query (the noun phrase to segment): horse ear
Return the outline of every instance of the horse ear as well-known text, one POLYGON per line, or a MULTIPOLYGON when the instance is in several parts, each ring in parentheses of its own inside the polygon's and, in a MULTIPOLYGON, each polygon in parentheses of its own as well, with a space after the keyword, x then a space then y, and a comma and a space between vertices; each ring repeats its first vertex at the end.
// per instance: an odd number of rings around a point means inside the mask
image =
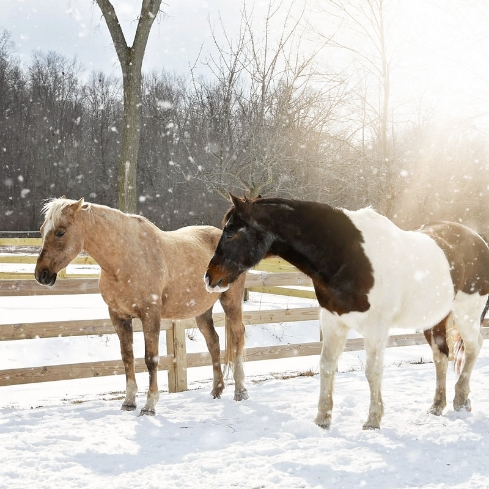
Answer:
POLYGON ((229 194, 229 199, 235 208, 238 208, 239 206, 242 202, 243 201, 239 198, 230 193, 229 194))
POLYGON ((245 195, 244 198, 239 198, 231 194, 229 194, 234 207, 239 215, 243 216, 248 215, 251 209, 251 207, 250 207, 252 203, 245 195))
POLYGON ((77 214, 81 209, 84 203, 84 199, 82 196, 82 198, 72 205, 73 214, 77 214))

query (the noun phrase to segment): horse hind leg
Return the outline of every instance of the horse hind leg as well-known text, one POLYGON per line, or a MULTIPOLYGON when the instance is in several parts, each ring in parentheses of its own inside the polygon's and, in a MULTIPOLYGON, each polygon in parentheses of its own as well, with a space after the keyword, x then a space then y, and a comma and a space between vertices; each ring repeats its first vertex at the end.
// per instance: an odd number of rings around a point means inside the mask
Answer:
POLYGON ((249 396, 245 383, 244 362, 244 345, 245 341, 244 326, 241 319, 239 322, 240 324, 233 322, 230 319, 226 318, 226 351, 225 364, 229 366, 233 369, 233 376, 235 383, 234 401, 248 400, 249 396))
POLYGON ((121 317, 109 308, 109 314, 115 330, 119 338, 120 344, 121 355, 125 370, 126 378, 126 394, 125 399, 121 407, 122 410, 131 411, 136 409, 136 403, 137 385, 135 375, 135 369, 133 347, 133 336, 132 319, 129 317, 121 317))
POLYGON ((226 354, 225 363, 233 368, 235 387, 234 400, 239 401, 248 399, 249 397, 245 382, 244 363, 245 329, 242 316, 242 309, 243 291, 245 275, 237 284, 236 282, 225 292, 220 296, 220 301, 225 313, 226 347, 226 354))
POLYGON ((462 292, 458 292, 454 302, 453 309, 454 322, 463 342, 464 352, 464 356, 463 367, 455 386, 455 395, 453 403, 454 409, 458 411, 464 408, 468 411, 471 411, 471 403, 469 398, 470 388, 470 379, 473 368, 477 359, 483 343, 483 339, 480 332, 480 313, 485 307, 488 297, 487 295, 481 296, 478 294, 467 294, 462 292))
POLYGON ((442 414, 446 406, 446 378, 449 356, 449 348, 447 340, 447 335, 454 321, 451 313, 434 327, 428 330, 424 331, 424 335, 428 343, 431 347, 433 355, 433 361, 435 366, 436 378, 436 387, 432 405, 429 409, 427 413, 439 416, 442 414))
POLYGON ((210 394, 215 398, 220 398, 225 386, 221 366, 219 337, 215 329, 212 316, 212 308, 195 318, 198 327, 204 337, 209 352, 211 356, 213 371, 213 387, 210 394))

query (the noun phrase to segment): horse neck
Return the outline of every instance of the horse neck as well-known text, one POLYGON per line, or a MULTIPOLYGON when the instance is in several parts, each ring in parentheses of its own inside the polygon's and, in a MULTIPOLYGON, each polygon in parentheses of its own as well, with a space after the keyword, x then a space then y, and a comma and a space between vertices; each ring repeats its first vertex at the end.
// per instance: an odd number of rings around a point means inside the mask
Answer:
POLYGON ((314 260, 311 260, 311 256, 307 256, 299 251, 296 247, 292 246, 285 242, 279 241, 275 241, 270 249, 268 256, 279 256, 294 266, 302 272, 309 276, 311 276, 317 271, 318 267, 314 260))
POLYGON ((121 243, 122 240, 127 240, 129 233, 125 224, 126 216, 119 211, 108 207, 91 204, 90 210, 83 213, 82 224, 84 231, 84 251, 96 261, 105 272, 120 267, 120 259, 116 258, 120 255, 121 243))
MULTIPOLYGON (((342 212, 325 205, 318 207, 313 204, 307 209, 308 203, 304 203, 302 209, 303 215, 297 226, 284 226, 283 222, 295 222, 293 215, 285 216, 276 216, 271 220, 272 226, 272 233, 277 237, 271 247, 269 255, 276 254, 295 266, 304 273, 310 276, 320 270, 325 277, 336 272, 341 265, 337 258, 343 248, 349 244, 351 232, 344 234, 337 231, 345 226, 345 221, 350 221, 342 212)), ((301 212, 297 208, 294 212, 301 212)))

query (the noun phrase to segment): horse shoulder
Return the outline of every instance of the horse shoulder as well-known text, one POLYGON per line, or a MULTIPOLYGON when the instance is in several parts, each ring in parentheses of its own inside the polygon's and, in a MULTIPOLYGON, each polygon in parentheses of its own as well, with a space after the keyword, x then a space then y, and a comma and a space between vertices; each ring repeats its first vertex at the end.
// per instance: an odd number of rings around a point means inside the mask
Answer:
POLYGON ((317 257, 319 268, 317 272, 311 266, 312 271, 311 276, 320 305, 330 311, 342 314, 353 312, 365 312, 370 309, 369 293, 375 283, 371 261, 363 246, 364 240, 361 229, 355 221, 374 218, 378 215, 370 209, 359 211, 343 211, 344 217, 339 214, 335 214, 335 222, 334 229, 339 231, 329 237, 331 248, 335 252, 328 251, 323 259, 320 252, 317 257))

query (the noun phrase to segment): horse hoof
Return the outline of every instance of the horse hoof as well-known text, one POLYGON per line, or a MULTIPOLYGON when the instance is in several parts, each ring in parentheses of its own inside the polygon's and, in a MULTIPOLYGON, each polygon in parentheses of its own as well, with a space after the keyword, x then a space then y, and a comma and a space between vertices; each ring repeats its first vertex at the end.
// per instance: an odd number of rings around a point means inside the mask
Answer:
POLYGON ((144 415, 151 416, 155 416, 155 409, 148 409, 142 408, 144 409, 141 409, 139 416, 146 416, 144 415))
POLYGON ((454 409, 457 411, 464 409, 468 412, 471 412, 471 403, 470 399, 466 399, 465 402, 461 403, 456 403, 454 400, 454 409))
POLYGON ((362 429, 366 431, 370 430, 371 431, 376 430, 380 430, 380 426, 376 426, 366 423, 362 426, 362 429))
POLYGON ((129 404, 124 403, 121 407, 121 410, 126 411, 134 411, 136 408, 137 407, 136 404, 129 404))
POLYGON ((240 401, 249 399, 249 396, 246 390, 241 392, 236 392, 234 395, 234 400, 236 401, 240 401))
POLYGON ((443 412, 444 408, 445 407, 432 405, 430 408, 427 412, 429 414, 431 414, 437 416, 441 416, 443 412))
POLYGON ((331 419, 325 419, 319 420, 317 417, 315 420, 315 424, 319 427, 325 430, 329 430, 331 425, 331 419))
POLYGON ((212 390, 210 394, 212 395, 214 399, 220 399, 221 397, 222 390, 212 390))

